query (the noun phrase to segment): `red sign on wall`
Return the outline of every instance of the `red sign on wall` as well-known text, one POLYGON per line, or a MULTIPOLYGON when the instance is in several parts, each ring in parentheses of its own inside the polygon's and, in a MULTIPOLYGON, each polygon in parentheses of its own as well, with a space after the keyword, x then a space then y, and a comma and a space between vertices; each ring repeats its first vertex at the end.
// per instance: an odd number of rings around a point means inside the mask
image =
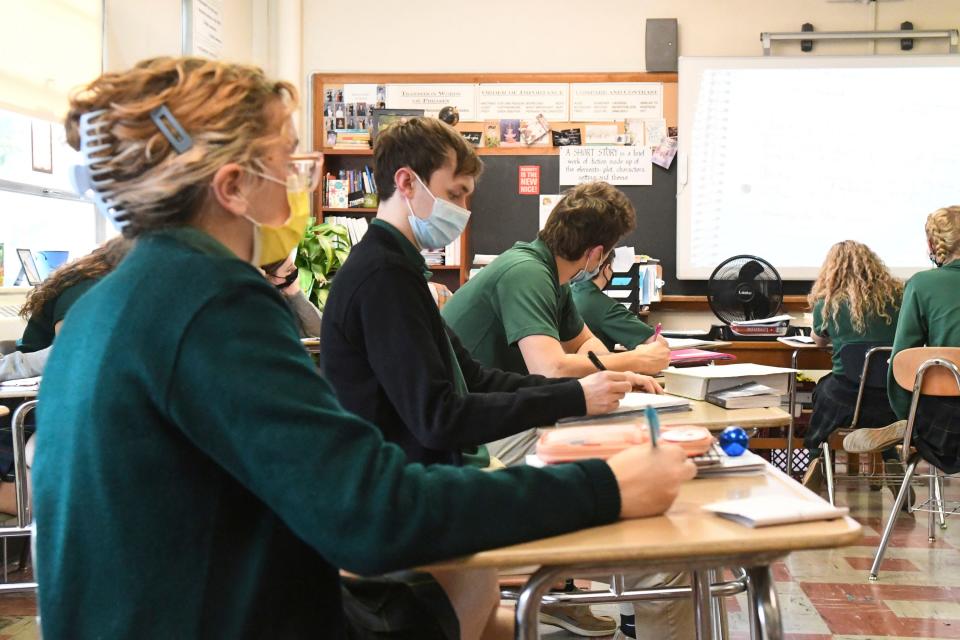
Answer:
POLYGON ((520 195, 539 195, 540 189, 540 165, 521 165, 519 168, 519 188, 518 190, 520 195))

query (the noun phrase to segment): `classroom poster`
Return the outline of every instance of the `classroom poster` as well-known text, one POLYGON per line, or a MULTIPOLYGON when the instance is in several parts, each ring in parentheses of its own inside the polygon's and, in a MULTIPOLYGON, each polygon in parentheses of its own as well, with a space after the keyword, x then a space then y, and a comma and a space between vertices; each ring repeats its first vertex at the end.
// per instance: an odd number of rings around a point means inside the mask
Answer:
POLYGON ((652 175, 651 152, 646 146, 610 146, 560 147, 560 185, 572 185, 594 181, 604 181, 614 185, 634 185, 647 186, 652 184, 652 175))
POLYGON ((539 230, 543 229, 550 214, 559 202, 562 197, 560 194, 541 194, 539 197, 539 230))
POLYGON ((660 82, 646 83, 576 83, 570 85, 570 121, 577 122, 608 121, 620 121, 628 119, 650 119, 663 117, 663 86, 660 82))
POLYGON ((219 59, 223 49, 224 33, 224 13, 223 0, 193 0, 192 5, 190 28, 190 49, 189 54, 214 59, 219 59))
POLYGON ((446 106, 456 106, 459 113, 461 121, 470 122, 486 119, 482 117, 476 117, 476 84, 457 83, 459 84, 386 84, 386 108, 393 109, 423 109, 426 117, 437 117, 440 110, 446 106))
POLYGON ((539 195, 540 185, 540 165, 519 165, 518 186, 519 195, 539 195))
POLYGON ((367 105, 376 106, 378 102, 378 98, 377 94, 378 88, 378 84, 345 84, 343 87, 343 103, 364 103, 367 105))
POLYGON ((542 83, 532 84, 510 83, 497 83, 477 85, 477 107, 479 120, 528 119, 540 115, 547 121, 568 122, 569 85, 565 83, 542 83))

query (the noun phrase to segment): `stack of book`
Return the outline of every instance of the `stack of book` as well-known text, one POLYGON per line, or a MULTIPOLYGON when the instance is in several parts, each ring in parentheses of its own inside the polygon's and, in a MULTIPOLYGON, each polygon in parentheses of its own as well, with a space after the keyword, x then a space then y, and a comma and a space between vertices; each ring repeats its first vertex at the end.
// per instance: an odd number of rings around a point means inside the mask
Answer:
POLYGON ((749 382, 724 389, 708 392, 705 398, 707 402, 727 409, 772 407, 781 405, 782 396, 776 390, 768 386, 754 382, 749 382))
POLYGON ((377 189, 372 170, 369 166, 365 166, 363 170, 340 170, 337 175, 331 173, 325 174, 323 182, 324 206, 334 208, 355 208, 359 207, 376 208, 378 204, 377 189))
POLYGON ((324 221, 331 224, 337 224, 343 226, 347 229, 351 245, 356 245, 363 237, 367 230, 368 226, 367 220, 363 218, 359 218, 343 216, 325 216, 324 221))
POLYGON ((445 249, 439 249, 431 250, 423 249, 421 252, 428 267, 444 265, 445 255, 445 249))
POLYGON ((671 367, 664 371, 665 386, 671 394, 702 401, 709 394, 749 383, 755 383, 769 387, 776 396, 786 395, 789 390, 790 377, 796 373, 796 369, 783 368, 747 363, 719 366, 703 366, 678 369, 671 367))
POLYGON ((369 130, 365 129, 335 129, 336 137, 336 142, 334 146, 335 149, 369 149, 371 138, 369 130))
POLYGON ((448 245, 446 247, 444 251, 444 264, 450 266, 459 266, 461 259, 460 238, 456 238, 448 245))
POLYGON ((731 330, 736 334, 743 336, 771 336, 773 337, 785 335, 789 326, 791 320, 791 316, 784 314, 769 318, 737 322, 732 322, 730 325, 731 330))

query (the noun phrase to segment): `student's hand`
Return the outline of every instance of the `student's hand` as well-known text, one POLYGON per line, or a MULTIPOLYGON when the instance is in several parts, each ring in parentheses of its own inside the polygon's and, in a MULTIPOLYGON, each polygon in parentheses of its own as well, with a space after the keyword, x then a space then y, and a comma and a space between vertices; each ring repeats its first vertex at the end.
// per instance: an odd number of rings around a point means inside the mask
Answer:
POLYGON ((642 446, 632 447, 614 455, 606 461, 616 477, 621 497, 621 518, 637 518, 662 514, 671 506, 678 494, 681 483, 695 477, 697 472, 696 467, 679 446, 661 442, 658 447, 642 446))
POLYGON ((452 295, 453 295, 449 288, 442 284, 438 283, 429 282, 428 285, 431 289, 432 294, 436 302, 439 309, 442 309, 449 300, 452 295))
POLYGON ((665 340, 658 338, 657 340, 639 345, 633 350, 635 357, 635 361, 634 370, 644 373, 655 373, 664 369, 669 365, 670 357, 670 351, 665 340))
POLYGON ((643 376, 629 372, 602 371, 587 376, 579 380, 583 390, 588 415, 599 415, 607 413, 618 408, 620 400, 637 385, 643 384, 643 376))
POLYGON ((662 387, 650 376, 635 374, 638 380, 634 385, 633 391, 657 394, 663 394, 665 393, 662 387))

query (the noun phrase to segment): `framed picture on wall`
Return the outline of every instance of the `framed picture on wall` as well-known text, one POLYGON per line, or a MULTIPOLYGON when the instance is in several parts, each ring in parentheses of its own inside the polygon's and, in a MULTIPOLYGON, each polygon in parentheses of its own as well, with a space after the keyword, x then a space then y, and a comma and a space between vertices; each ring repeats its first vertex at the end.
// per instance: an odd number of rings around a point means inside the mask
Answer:
POLYGON ((414 117, 420 117, 424 115, 424 110, 420 109, 388 109, 372 108, 370 112, 372 120, 371 141, 375 142, 378 133, 392 124, 399 122, 404 122, 414 117))

